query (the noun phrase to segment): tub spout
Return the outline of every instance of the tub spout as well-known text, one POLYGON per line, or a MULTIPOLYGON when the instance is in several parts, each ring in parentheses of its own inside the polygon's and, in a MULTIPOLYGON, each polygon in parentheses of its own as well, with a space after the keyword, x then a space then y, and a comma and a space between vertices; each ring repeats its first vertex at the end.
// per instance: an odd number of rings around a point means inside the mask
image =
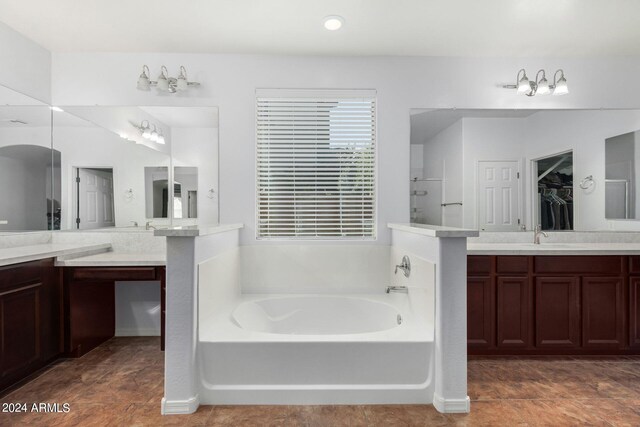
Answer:
POLYGON ((386 292, 387 294, 392 292, 397 293, 408 293, 408 288, 405 286, 395 286, 391 285, 393 286, 387 286, 386 288, 386 292))

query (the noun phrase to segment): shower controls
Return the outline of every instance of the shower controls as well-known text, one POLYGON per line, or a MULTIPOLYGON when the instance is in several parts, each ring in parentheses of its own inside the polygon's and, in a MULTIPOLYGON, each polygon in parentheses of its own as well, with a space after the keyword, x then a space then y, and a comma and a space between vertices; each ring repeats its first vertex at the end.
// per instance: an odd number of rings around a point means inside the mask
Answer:
POLYGON ((408 288, 405 286, 396 286, 390 285, 392 286, 387 286, 386 291, 387 295, 388 294, 392 292, 397 293, 408 293, 408 288))
POLYGON ((402 259, 402 260, 401 264, 395 266, 395 269, 394 274, 397 274, 398 270, 398 269, 402 270, 405 277, 409 277, 410 275, 411 270, 411 266, 409 258, 407 255, 404 255, 402 259))

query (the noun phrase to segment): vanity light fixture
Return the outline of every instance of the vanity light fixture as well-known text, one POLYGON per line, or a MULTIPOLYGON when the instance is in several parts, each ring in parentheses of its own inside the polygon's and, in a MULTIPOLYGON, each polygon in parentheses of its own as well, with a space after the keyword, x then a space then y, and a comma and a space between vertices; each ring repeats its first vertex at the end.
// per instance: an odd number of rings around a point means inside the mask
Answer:
POLYGON ((178 91, 185 91, 192 87, 196 87, 200 85, 200 83, 192 81, 188 81, 186 68, 184 66, 180 66, 180 73, 177 78, 169 76, 167 68, 163 65, 161 68, 161 72, 156 82, 150 79, 150 71, 147 65, 143 65, 142 72, 138 78, 137 89, 143 91, 149 91, 152 86, 163 92, 175 93, 178 91))
POLYGON ((339 30, 342 27, 344 23, 344 19, 340 16, 334 15, 329 15, 331 16, 326 16, 323 20, 323 24, 326 30, 333 31, 339 30))
POLYGON ((155 124, 150 124, 148 120, 143 120, 139 126, 134 125, 138 130, 143 138, 147 139, 153 142, 164 145, 165 143, 165 139, 162 133, 162 131, 157 128, 155 124))
POLYGON ((554 95, 564 95, 569 93, 567 82, 562 69, 558 69, 554 74, 554 79, 553 84, 549 84, 546 77, 546 73, 544 69, 540 69, 536 74, 535 80, 529 80, 524 69, 518 71, 515 85, 503 85, 502 88, 512 89, 516 89, 518 94, 523 94, 532 97, 538 94, 541 95, 545 95, 550 93, 554 95))

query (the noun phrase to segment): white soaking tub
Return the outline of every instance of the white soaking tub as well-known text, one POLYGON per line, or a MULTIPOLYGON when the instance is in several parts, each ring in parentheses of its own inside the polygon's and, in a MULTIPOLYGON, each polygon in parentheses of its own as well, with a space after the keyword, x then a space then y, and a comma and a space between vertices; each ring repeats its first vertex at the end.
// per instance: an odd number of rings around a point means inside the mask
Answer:
POLYGON ((408 294, 377 294, 373 295, 243 295, 236 305, 199 324, 198 352, 200 371, 199 397, 202 404, 326 404, 431 403, 433 396, 433 313, 419 314, 413 311, 408 294))

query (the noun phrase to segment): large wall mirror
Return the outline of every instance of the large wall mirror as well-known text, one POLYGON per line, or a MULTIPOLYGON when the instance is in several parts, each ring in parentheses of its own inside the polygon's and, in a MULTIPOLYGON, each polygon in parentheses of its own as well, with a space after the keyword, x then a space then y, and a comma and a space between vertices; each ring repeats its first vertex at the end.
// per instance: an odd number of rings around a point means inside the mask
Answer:
POLYGON ((76 230, 145 227, 147 222, 157 228, 171 225, 218 224, 218 112, 216 107, 131 107, 107 106, 62 106, 54 108, 0 86, 0 161, 0 231, 76 230))
POLYGON ((0 232, 13 231, 48 230, 58 227, 60 202, 54 195, 54 188, 59 187, 59 175, 60 153, 52 149, 51 133, 52 129, 52 112, 47 104, 16 92, 0 85, 0 232))
POLYGON ((605 192, 606 207, 605 212, 607 219, 640 219, 640 213, 640 181, 640 176, 637 169, 640 155, 640 131, 634 131, 610 137, 605 140, 606 147, 605 156, 606 169, 605 192))
POLYGON ((629 221, 640 219, 640 177, 636 170, 640 153, 640 110, 591 110, 425 109, 411 109, 411 129, 408 195, 410 202, 409 219, 414 222, 473 228, 483 231, 528 231, 540 224, 544 230, 563 231, 633 230, 638 228, 629 221))

